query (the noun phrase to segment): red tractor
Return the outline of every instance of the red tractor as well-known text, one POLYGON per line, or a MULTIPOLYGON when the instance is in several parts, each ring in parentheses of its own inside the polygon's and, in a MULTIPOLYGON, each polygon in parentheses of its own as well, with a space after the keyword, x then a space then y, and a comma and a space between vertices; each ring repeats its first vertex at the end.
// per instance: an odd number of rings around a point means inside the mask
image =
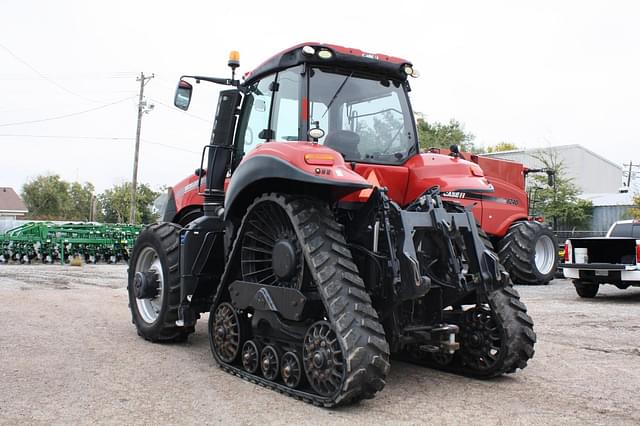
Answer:
MULTIPOLYGON (((524 284, 546 284, 553 279, 558 264, 557 241, 551 229, 540 222, 542 218, 529 216, 529 200, 525 189, 526 177, 531 173, 546 172, 549 178, 548 184, 553 187, 555 174, 549 169, 530 169, 520 163, 459 152, 452 146, 454 150, 433 148, 428 152, 453 156, 469 160, 480 166, 484 175, 493 187, 493 193, 480 193, 471 191, 449 184, 446 175, 442 175, 440 183, 443 198, 456 201, 466 206, 472 206, 475 218, 489 238, 501 261, 514 282, 524 284)), ((190 221, 202 215, 203 196, 204 186, 198 188, 199 174, 205 172, 199 168, 195 174, 184 179, 168 191, 167 200, 163 213, 163 220, 186 226, 190 221)), ((368 176, 373 170, 377 186, 388 186, 385 176, 378 168, 372 168, 366 164, 355 167, 357 172, 368 176)), ((432 167, 429 172, 435 172, 432 167)))
POLYGON ((223 370, 305 401, 328 407, 372 397, 384 387, 391 355, 443 370, 479 378, 491 378, 523 368, 534 353, 534 325, 485 233, 478 225, 470 206, 442 198, 442 192, 490 195, 495 190, 480 167, 456 154, 420 153, 409 97, 409 76, 415 76, 412 64, 405 59, 327 44, 305 43, 279 53, 246 75, 242 83, 234 78, 238 57, 230 57, 231 79, 183 75, 176 90, 175 105, 186 111, 193 95, 192 80, 231 86, 220 93, 210 144, 205 147, 197 181, 174 193, 174 199, 202 193, 202 214, 177 209, 171 221, 151 225, 141 232, 130 259, 128 291, 133 321, 141 337, 156 342, 185 340, 202 314, 209 311, 208 332, 212 354, 223 370))

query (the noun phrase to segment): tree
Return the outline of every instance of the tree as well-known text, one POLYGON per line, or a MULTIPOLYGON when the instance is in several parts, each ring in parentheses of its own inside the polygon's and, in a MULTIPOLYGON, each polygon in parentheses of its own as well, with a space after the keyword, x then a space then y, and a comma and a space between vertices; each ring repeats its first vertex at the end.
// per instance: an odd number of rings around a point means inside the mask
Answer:
POLYGON ((462 151, 475 152, 481 151, 473 144, 474 135, 470 133, 465 132, 463 125, 455 119, 451 119, 445 124, 437 122, 430 123, 422 118, 418 118, 417 123, 418 141, 419 139, 421 149, 438 148, 448 148, 452 145, 458 145, 462 151))
POLYGON ((630 215, 635 219, 640 219, 640 194, 633 196, 633 201, 634 205, 629 211, 630 215))
POLYGON ((94 199, 94 186, 90 183, 68 182, 61 179, 59 175, 41 175, 23 185, 22 196, 29 209, 29 218, 33 219, 56 220, 67 220, 86 221, 91 218, 92 199, 94 199))
POLYGON ((32 219, 47 219, 51 220, 60 219, 65 219, 66 209, 69 203, 69 183, 61 179, 59 175, 41 175, 23 185, 22 192, 22 197, 26 204, 29 210, 28 217, 32 219))
MULTIPOLYGON (((122 223, 128 220, 130 211, 131 195, 131 182, 126 182, 119 185, 116 185, 98 196, 105 222, 114 223, 122 223)), ((157 213, 153 212, 152 207, 153 202, 160 194, 154 191, 147 184, 140 184, 137 186, 136 207, 136 223, 154 223, 158 218, 157 213)))
POLYGON ((529 197, 532 201, 534 213, 538 214, 542 213, 546 218, 552 218, 556 230, 560 226, 566 227, 587 226, 592 215, 593 207, 591 201, 583 200, 578 198, 580 191, 571 178, 567 178, 563 163, 554 150, 542 152, 535 156, 542 164, 544 168, 549 169, 555 172, 555 185, 551 188, 547 183, 547 176, 539 175, 533 175, 531 179, 533 184, 528 186, 529 197))
POLYGON ((518 150, 519 148, 518 146, 512 143, 508 142, 501 142, 497 144, 492 146, 487 147, 487 151, 488 153, 497 152, 507 151, 518 150))
POLYGON ((66 219, 71 220, 78 220, 87 221, 92 219, 92 212, 94 197, 94 188, 93 184, 86 182, 83 185, 78 182, 71 183, 68 191, 69 197, 69 203, 66 210, 66 219))

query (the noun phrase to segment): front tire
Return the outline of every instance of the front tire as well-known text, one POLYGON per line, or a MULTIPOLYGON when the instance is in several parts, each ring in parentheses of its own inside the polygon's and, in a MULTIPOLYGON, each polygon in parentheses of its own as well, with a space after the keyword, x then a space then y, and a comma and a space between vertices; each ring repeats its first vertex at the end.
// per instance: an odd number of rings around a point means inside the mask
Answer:
POLYGON ((552 230, 536 221, 523 221, 512 224, 506 235, 498 244, 500 262, 509 273, 514 283, 529 284, 547 284, 553 279, 558 265, 557 242, 552 230))
POLYGON ((593 298, 597 295, 599 288, 599 283, 593 283, 586 281, 574 280, 573 283, 577 294, 582 298, 593 298))
POLYGON ((128 283, 129 305, 132 315, 132 321, 135 325, 139 335, 149 341, 156 342, 183 341, 193 331, 193 327, 178 327, 176 324, 180 302, 179 245, 179 239, 180 227, 171 223, 156 223, 143 229, 135 242, 128 272, 128 283))

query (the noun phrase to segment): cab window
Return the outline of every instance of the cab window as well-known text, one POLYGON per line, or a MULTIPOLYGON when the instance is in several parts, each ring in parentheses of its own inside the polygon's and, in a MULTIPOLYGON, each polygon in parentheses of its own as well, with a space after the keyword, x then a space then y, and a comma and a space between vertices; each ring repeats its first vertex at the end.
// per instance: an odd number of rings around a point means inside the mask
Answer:
POLYGON ((632 225, 631 223, 620 223, 615 225, 611 232, 610 236, 613 237, 631 237, 632 225))
POLYGON ((271 91, 272 85, 275 80, 275 75, 264 78, 249 88, 245 97, 243 108, 244 112, 240 124, 238 133, 237 146, 246 154, 264 142, 266 141, 260 138, 268 129, 269 117, 271 106, 272 93, 271 91))
POLYGON ((236 143, 238 154, 238 160, 263 143, 271 140, 284 141, 292 141, 299 140, 299 95, 302 66, 297 66, 267 77, 253 84, 248 90, 244 98, 243 113, 238 126, 236 143))
POLYGON ((277 76, 277 91, 274 92, 274 102, 272 116, 271 128, 274 129, 275 140, 280 141, 293 141, 300 140, 299 133, 299 97, 301 73, 303 68, 299 66, 279 72, 277 76))

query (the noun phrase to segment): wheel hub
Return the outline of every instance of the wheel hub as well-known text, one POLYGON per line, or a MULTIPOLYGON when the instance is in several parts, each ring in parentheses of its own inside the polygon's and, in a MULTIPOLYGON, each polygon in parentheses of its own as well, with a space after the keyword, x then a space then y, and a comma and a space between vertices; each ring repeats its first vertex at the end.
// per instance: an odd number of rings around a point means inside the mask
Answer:
POLYGON ((272 267, 276 276, 281 279, 286 280, 292 278, 297 271, 297 259, 295 247, 291 241, 285 239, 283 240, 279 240, 274 246, 273 250, 272 267))
POLYGON ((319 350, 314 353, 313 358, 313 363, 314 367, 319 369, 324 368, 327 362, 327 360, 326 351, 322 350, 319 350))
POLYGON ((155 271, 151 270, 144 272, 137 272, 134 277, 134 293, 137 299, 151 299, 157 296, 159 288, 158 274, 155 271))
POLYGON ((483 340, 483 339, 481 335, 477 333, 474 333, 470 335, 469 339, 469 343, 473 346, 475 347, 480 346, 483 340))
POLYGON ((227 334, 224 326, 217 327, 216 334, 219 339, 224 339, 224 338, 226 335, 227 334))

